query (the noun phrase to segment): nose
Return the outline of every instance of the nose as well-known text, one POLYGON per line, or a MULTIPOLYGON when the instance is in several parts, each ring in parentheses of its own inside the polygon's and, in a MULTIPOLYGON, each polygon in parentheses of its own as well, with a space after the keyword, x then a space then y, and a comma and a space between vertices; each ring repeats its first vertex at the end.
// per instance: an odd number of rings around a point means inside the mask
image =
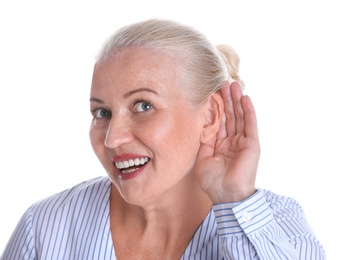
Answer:
POLYGON ((123 144, 131 142, 133 139, 133 135, 130 130, 129 125, 129 124, 120 118, 121 119, 114 119, 112 118, 109 124, 109 126, 107 130, 104 143, 106 147, 110 148, 114 148, 118 147, 123 144))

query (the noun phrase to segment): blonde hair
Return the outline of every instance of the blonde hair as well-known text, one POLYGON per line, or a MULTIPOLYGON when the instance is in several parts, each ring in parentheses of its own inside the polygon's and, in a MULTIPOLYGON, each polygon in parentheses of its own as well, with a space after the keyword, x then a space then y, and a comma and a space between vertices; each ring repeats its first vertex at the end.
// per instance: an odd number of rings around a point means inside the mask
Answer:
POLYGON ((192 28, 173 21, 152 19, 123 27, 112 35, 103 46, 98 56, 97 63, 102 62, 110 56, 122 49, 128 47, 144 47, 173 56, 177 60, 181 62, 181 85, 187 87, 186 91, 190 100, 197 104, 202 102, 220 89, 225 81, 238 81, 243 84, 238 75, 239 58, 235 51, 229 46, 223 45, 216 47, 202 34, 196 30, 192 28))

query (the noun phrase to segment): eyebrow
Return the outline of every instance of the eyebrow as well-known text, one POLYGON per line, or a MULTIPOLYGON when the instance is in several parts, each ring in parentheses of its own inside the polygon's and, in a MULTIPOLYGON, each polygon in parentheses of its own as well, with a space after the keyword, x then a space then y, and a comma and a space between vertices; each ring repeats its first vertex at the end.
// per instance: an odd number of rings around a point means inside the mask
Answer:
POLYGON ((90 97, 90 102, 96 102, 102 104, 104 104, 104 101, 100 99, 92 97, 91 99, 90 97))
POLYGON ((153 93, 157 95, 158 93, 155 91, 149 88, 139 88, 128 92, 123 95, 124 98, 126 98, 136 93, 145 91, 148 92, 153 93))

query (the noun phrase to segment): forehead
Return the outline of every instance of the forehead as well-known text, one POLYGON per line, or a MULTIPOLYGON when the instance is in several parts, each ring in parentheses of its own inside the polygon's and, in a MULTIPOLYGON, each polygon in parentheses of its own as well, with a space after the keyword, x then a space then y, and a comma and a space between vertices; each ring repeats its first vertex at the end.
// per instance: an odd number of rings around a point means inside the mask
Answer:
POLYGON ((178 72, 180 63, 176 58, 161 52, 145 48, 129 47, 118 51, 103 61, 96 64, 94 69, 92 87, 105 87, 115 85, 113 86, 121 88, 130 87, 153 87, 154 85, 169 84, 177 84, 177 80, 180 76, 178 72))

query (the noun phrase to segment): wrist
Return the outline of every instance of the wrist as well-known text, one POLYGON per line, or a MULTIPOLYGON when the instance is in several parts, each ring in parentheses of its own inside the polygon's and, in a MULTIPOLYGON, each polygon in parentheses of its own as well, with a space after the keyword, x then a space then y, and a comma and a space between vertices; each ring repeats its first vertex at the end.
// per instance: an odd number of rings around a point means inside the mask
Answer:
POLYGON ((216 204, 229 203, 234 203, 243 201, 254 195, 257 191, 255 187, 244 190, 240 190, 218 193, 220 194, 215 194, 212 196, 210 196, 211 199, 214 205, 216 204))

